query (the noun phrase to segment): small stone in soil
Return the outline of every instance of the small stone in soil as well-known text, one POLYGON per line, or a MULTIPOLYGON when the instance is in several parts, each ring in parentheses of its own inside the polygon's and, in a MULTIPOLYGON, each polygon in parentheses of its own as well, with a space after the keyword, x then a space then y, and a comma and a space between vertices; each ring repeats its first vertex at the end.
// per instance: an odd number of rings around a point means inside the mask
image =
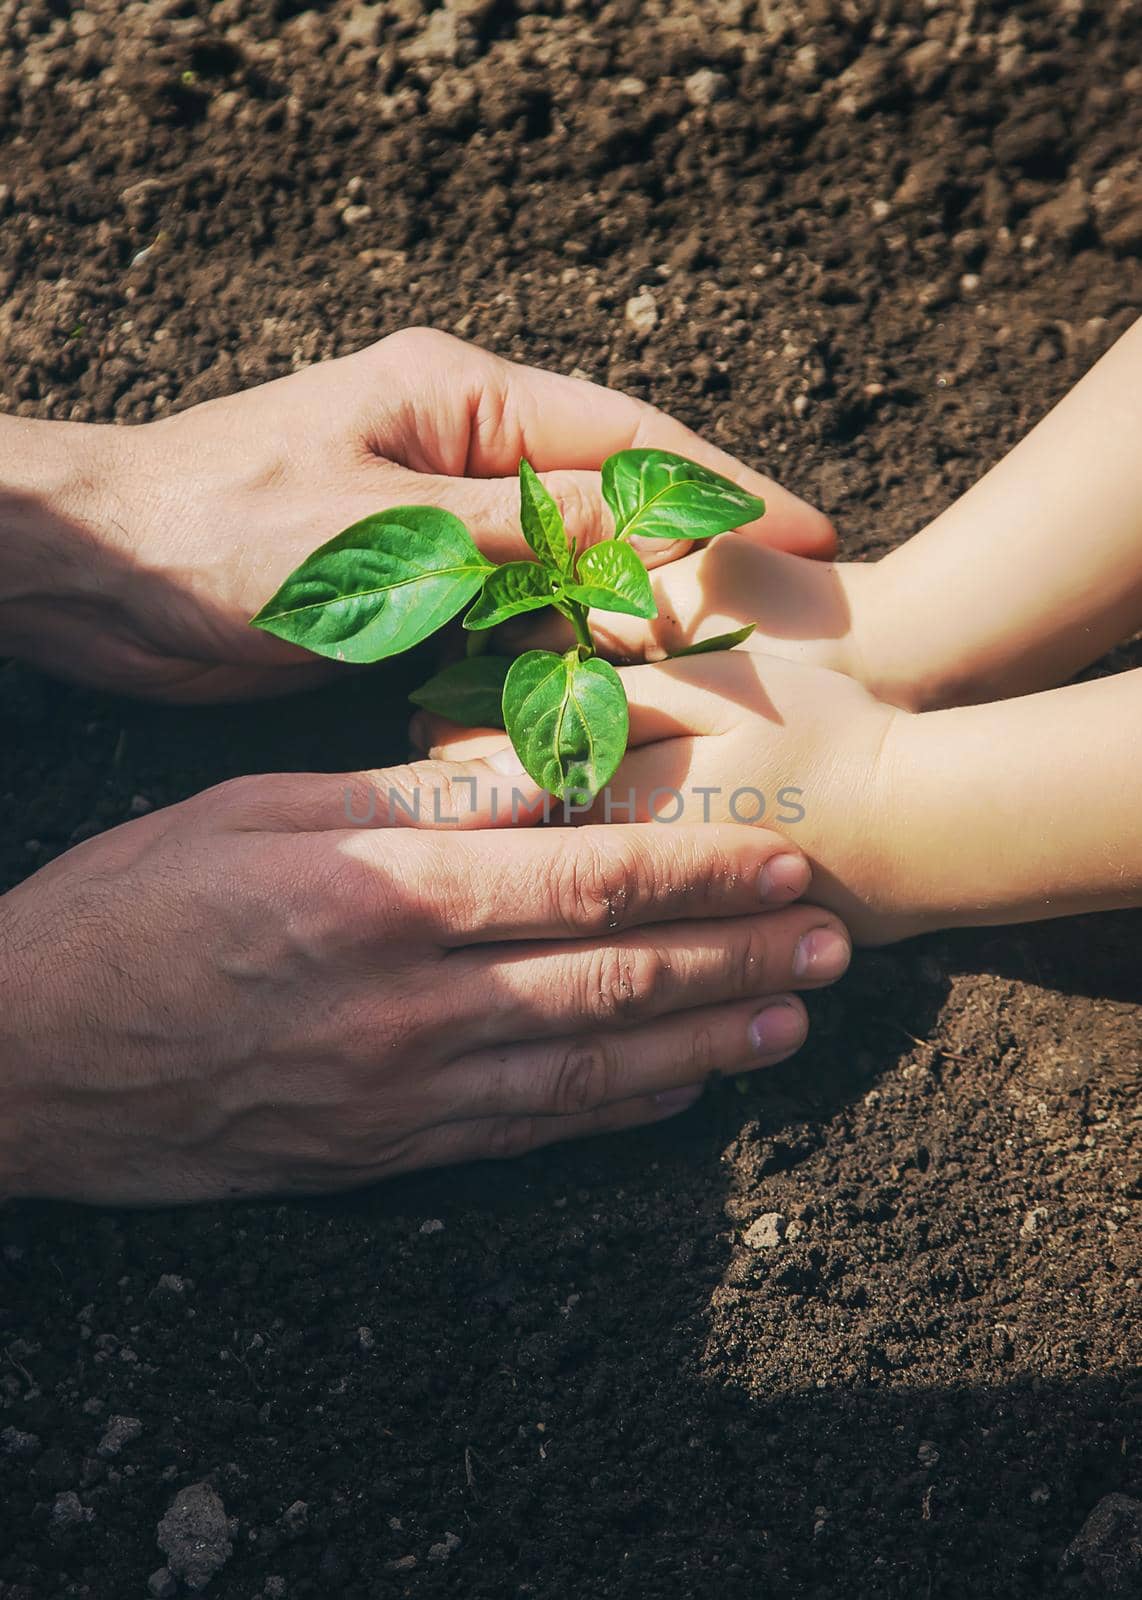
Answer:
POLYGON ((281 1516, 281 1522, 288 1532, 296 1534, 301 1532, 307 1526, 309 1508, 307 1502, 299 1499, 288 1506, 281 1516))
POLYGON ((728 96, 730 89, 730 83, 726 76, 709 68, 700 68, 685 79, 686 96, 694 107, 705 107, 728 96))
POLYGON ((627 301, 625 309, 625 321, 638 333, 647 335, 654 329, 658 320, 658 311, 656 302, 649 290, 644 289, 627 301))
POLYGON ((786 1219, 782 1214, 774 1212, 761 1215, 752 1223, 743 1236, 743 1242, 750 1249, 757 1250, 777 1248, 782 1244, 786 1230, 786 1219))
POLYGON ((233 1548, 230 1537, 230 1528, 223 1501, 208 1483, 200 1482, 186 1487, 177 1494, 157 1527, 157 1543, 167 1556, 170 1571, 194 1592, 203 1589, 230 1558, 233 1548))
POLYGON ((1142 158, 1128 157, 1095 182, 1093 194, 1093 203, 1102 240, 1113 248, 1128 252, 1142 248, 1142 158))
POLYGON ((177 1593, 178 1585, 176 1580, 168 1567, 164 1566, 155 1570, 149 1577, 147 1583, 147 1593, 155 1600, 172 1600, 177 1593))
POLYGON ((104 1433, 97 1448, 97 1455, 105 1460, 118 1456, 125 1445, 131 1443, 143 1433, 143 1423, 137 1418, 120 1415, 112 1415, 108 1420, 104 1433))
POLYGON ((442 1541, 429 1546, 428 1559, 434 1562, 442 1562, 448 1560, 455 1551, 460 1548, 461 1542, 460 1538, 452 1532, 446 1532, 442 1541))
POLYGON ((915 94, 922 99, 927 97, 946 73, 948 65, 948 53, 946 45, 942 41, 931 39, 922 42, 906 52, 902 62, 904 74, 915 94))

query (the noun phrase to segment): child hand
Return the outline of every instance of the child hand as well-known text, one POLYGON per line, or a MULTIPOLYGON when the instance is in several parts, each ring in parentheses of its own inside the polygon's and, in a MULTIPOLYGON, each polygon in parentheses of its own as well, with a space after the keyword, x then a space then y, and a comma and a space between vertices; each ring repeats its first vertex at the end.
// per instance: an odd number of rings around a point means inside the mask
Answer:
MULTIPOLYGON (((852 676, 883 698, 874 646, 880 631, 869 619, 879 591, 878 566, 807 559, 772 550, 743 535, 727 535, 650 574, 659 616, 649 621, 612 612, 592 611, 589 619, 598 652, 618 662, 658 662, 690 644, 753 623, 755 630, 741 648, 753 654, 776 656, 852 676)), ((527 647, 559 649, 572 643, 567 625, 554 618, 526 634, 527 647)))
MULTIPOLYGON (((584 819, 595 822, 755 822, 785 833, 809 856, 814 871, 811 899, 840 913, 859 942, 875 944, 921 931, 924 921, 910 911, 894 853, 890 803, 898 795, 892 733, 898 720, 913 720, 877 700, 853 679, 829 670, 738 650, 622 670, 630 707, 630 742, 624 762, 584 819)), ((426 719, 433 754, 459 759, 505 752, 503 733, 463 729, 426 719)))
POLYGON ((720 539, 653 576, 660 616, 647 624, 602 613, 591 618, 597 646, 620 659, 650 660, 748 622, 758 625, 745 648, 848 673, 881 699, 916 712, 1006 700, 1058 686, 1142 628, 1142 462, 1137 443, 1142 425, 1142 317, 1074 390, 1004 459, 928 526, 877 562, 824 564, 765 548, 754 526, 720 539))

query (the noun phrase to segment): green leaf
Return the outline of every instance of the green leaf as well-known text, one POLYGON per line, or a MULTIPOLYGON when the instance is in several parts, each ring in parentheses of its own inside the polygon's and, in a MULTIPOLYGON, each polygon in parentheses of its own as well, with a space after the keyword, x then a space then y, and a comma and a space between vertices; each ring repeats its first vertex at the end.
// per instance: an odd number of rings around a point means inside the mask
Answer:
POLYGON ((510 664, 506 658, 489 655, 480 655, 463 659, 450 665, 408 696, 410 701, 432 713, 469 727, 504 727, 501 695, 510 664))
POLYGON ((567 572, 571 561, 571 553, 562 516, 556 502, 540 481, 530 464, 521 458, 519 472, 521 502, 520 517, 524 539, 539 559, 558 573, 567 572))
POLYGON ((646 569, 636 552, 628 545, 614 540, 608 540, 588 548, 578 559, 574 582, 562 584, 562 593, 590 607, 628 614, 648 619, 658 615, 646 569))
POLYGON ((720 475, 671 452, 653 449, 632 449, 610 456, 602 466, 602 492, 615 517, 615 536, 626 538, 633 536, 674 539, 706 539, 735 528, 764 514, 764 502, 720 475))
POLYGON ((527 773, 550 794, 584 804, 607 784, 625 755, 629 724, 627 697, 616 669, 596 657, 581 662, 574 649, 563 655, 533 650, 519 657, 509 670, 503 693, 504 721, 514 747, 527 773))
POLYGON ((482 591, 465 617, 463 624, 466 629, 475 630, 491 628, 517 615, 553 604, 555 600, 552 576, 544 566, 532 561, 507 563, 488 574, 482 591))
POLYGON ((447 511, 427 506, 393 508, 361 520, 316 550, 290 575, 272 599, 254 617, 251 624, 325 657, 353 663, 368 663, 403 652, 435 632, 471 599, 494 567, 478 550, 459 519, 447 511))
POLYGON ((667 659, 674 659, 731 649, 743 642, 755 631, 756 624, 747 624, 741 628, 702 640, 670 653, 667 659))

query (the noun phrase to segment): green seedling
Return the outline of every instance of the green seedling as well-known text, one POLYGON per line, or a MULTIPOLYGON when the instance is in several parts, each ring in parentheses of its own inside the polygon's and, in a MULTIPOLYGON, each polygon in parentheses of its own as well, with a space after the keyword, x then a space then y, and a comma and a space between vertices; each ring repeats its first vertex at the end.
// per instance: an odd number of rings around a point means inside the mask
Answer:
MULTIPOLYGON (((713 538, 763 514, 764 503, 725 478, 679 456, 655 449, 632 449, 611 456, 602 467, 602 493, 614 516, 614 536, 580 551, 568 539, 558 506, 525 459, 519 465, 521 532, 534 558, 497 566, 484 557, 457 516, 432 506, 392 508, 361 520, 312 553, 251 621, 253 625, 325 657, 360 665, 393 656, 429 638, 467 606, 462 625, 470 634, 468 656, 446 667, 410 697, 415 704, 464 725, 503 727, 531 779, 558 798, 583 805, 609 782, 625 754, 628 736, 628 702, 619 673, 595 651, 588 614, 594 609, 653 619, 657 613, 647 569, 629 541, 634 537, 692 541, 713 538), (518 616, 551 608, 568 621, 576 642, 565 653, 529 649, 513 658, 488 652, 489 630, 518 616)), ((675 652, 684 655, 732 648, 753 632, 750 625, 675 652)))

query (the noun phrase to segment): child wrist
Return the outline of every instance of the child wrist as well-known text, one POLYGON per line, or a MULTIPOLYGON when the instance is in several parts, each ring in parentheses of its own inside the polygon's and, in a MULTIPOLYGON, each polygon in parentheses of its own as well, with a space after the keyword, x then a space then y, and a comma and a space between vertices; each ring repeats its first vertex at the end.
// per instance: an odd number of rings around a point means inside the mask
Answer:
POLYGON ((890 556, 869 564, 853 563, 846 571, 846 597, 850 613, 849 648, 853 666, 847 668, 878 700, 909 713, 929 711, 950 703, 951 688, 944 671, 919 648, 914 628, 902 625, 902 618, 911 617, 911 601, 903 591, 890 556))

